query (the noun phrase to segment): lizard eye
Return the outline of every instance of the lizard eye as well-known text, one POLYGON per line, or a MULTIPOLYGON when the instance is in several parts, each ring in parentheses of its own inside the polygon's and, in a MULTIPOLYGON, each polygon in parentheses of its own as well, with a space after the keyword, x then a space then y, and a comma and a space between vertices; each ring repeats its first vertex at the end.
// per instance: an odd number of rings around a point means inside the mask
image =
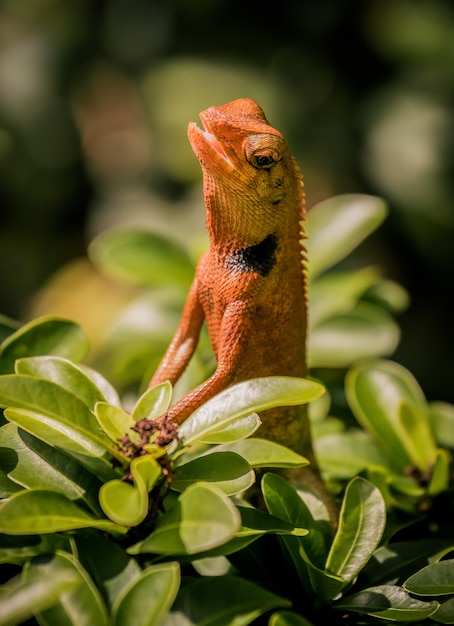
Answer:
POLYGON ((248 162, 254 167, 258 169, 271 169, 274 165, 276 163, 280 161, 282 157, 282 140, 280 137, 273 135, 250 135, 245 142, 245 152, 248 162))
POLYGON ((275 161, 274 157, 270 154, 256 154, 253 158, 253 164, 258 167, 262 168, 266 168, 272 166, 275 162, 275 161))

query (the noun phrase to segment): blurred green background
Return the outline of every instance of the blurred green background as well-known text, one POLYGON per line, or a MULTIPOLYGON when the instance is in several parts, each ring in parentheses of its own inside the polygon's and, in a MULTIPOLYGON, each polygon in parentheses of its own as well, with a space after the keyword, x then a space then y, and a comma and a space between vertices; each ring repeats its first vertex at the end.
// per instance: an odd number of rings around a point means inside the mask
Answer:
POLYGON ((274 3, 207 0, 1 0, 0 11, 0 313, 22 320, 48 312, 78 319, 95 336, 108 321, 108 315, 131 296, 95 273, 85 259, 87 246, 97 233, 117 224, 140 225, 188 242, 197 256, 205 244, 200 168, 186 140, 186 126, 206 107, 240 97, 253 97, 264 109, 270 122, 285 134, 304 174, 308 207, 336 193, 363 192, 384 196, 391 208, 387 223, 350 258, 349 264, 378 263, 388 276, 403 284, 411 295, 411 305, 399 319, 404 335, 395 357, 416 375, 430 399, 454 400, 452 369, 454 190, 454 3, 450 0, 287 0, 274 3))

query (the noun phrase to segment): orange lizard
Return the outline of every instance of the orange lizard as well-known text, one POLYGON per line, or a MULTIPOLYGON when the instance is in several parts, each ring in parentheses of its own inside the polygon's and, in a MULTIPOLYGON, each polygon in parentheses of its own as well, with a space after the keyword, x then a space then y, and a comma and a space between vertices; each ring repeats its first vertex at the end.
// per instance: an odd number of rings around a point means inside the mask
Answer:
MULTIPOLYGON (((213 375, 171 406, 166 416, 171 422, 181 423, 200 405, 232 384, 249 378, 274 375, 306 377, 306 301, 303 240, 304 198, 302 176, 282 134, 269 124, 261 108, 251 99, 240 99, 218 107, 211 107, 200 114, 203 130, 194 123, 189 124, 188 134, 191 145, 202 166, 207 227, 210 240, 210 248, 199 262, 178 329, 150 383, 154 385, 168 380, 173 384, 181 375, 195 350, 202 325, 206 319, 210 338, 217 360, 217 367, 213 375)), ((282 407, 261 413, 260 435, 287 446, 308 458, 311 467, 301 469, 297 479, 312 484, 325 496, 324 487, 319 479, 312 447, 306 407, 282 407)))

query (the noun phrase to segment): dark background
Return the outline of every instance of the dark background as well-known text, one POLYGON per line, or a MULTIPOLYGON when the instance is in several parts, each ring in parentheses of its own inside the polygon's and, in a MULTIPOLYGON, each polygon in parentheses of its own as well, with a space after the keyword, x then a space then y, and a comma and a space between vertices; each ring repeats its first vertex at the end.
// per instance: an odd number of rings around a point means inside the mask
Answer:
MULTIPOLYGON (((383 196, 391 206, 388 221, 359 251, 357 261, 382 264, 387 275, 401 283, 411 294, 411 307, 398 318, 404 334, 395 358, 413 371, 430 399, 454 400, 452 377, 452 321, 454 205, 453 139, 454 59, 454 5, 451 0, 290 0, 271 2, 210 0, 4 0, 0 5, 0 313, 25 321, 41 311, 53 313, 52 306, 42 306, 42 290, 55 272, 71 277, 67 264, 86 254, 87 245, 96 233, 116 223, 138 223, 183 236, 203 230, 199 167, 185 139, 186 125, 208 106, 248 95, 262 104, 271 123, 284 132, 304 172, 308 207, 336 193, 365 192, 383 196)), ((87 294, 80 293, 80 301, 86 309, 87 294)))

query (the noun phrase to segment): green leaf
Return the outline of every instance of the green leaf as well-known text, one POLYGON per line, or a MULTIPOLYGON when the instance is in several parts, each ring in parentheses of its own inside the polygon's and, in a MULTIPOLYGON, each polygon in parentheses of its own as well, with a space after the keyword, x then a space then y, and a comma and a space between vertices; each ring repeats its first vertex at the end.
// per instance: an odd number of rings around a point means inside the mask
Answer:
POLYGON ((376 487, 364 479, 356 477, 349 484, 346 489, 339 520, 339 526, 327 558, 326 569, 330 572, 341 577, 348 583, 356 577, 369 560, 380 541, 384 530, 386 519, 386 507, 380 492, 376 487))
MULTIPOLYGON (((58 603, 60 597, 72 591, 79 590, 81 582, 75 571, 64 567, 58 568, 58 576, 54 578, 49 576, 25 578, 15 577, 0 589, 0 626, 9 626, 22 623, 35 614, 45 610, 58 603)), ((54 560, 60 560, 58 555, 54 555, 54 560)))
POLYGON ((252 413, 261 411, 278 406, 300 405, 311 401, 324 394, 324 387, 320 384, 310 380, 290 377, 263 377, 238 383, 218 394, 200 407, 180 427, 179 432, 186 445, 197 441, 201 441, 224 428, 231 423, 252 413))
POLYGON ((116 390, 110 382, 101 374, 97 371, 83 364, 80 367, 93 382, 101 393, 103 398, 110 404, 117 406, 121 406, 121 402, 118 394, 116 390))
POLYGON ((81 360, 86 354, 88 350, 88 343, 85 335, 79 325, 71 321, 52 317, 42 317, 25 325, 5 339, 0 346, 0 373, 13 373, 16 359, 29 356, 48 355, 56 355, 76 361, 81 360))
POLYGON ((435 460, 427 489, 427 493, 432 496, 440 493, 446 490, 449 486, 450 478, 451 456, 447 450, 437 449, 435 460))
POLYGON ((153 457, 147 455, 132 459, 130 470, 134 480, 134 484, 130 484, 120 480, 116 479, 106 483, 101 487, 99 494, 99 500, 102 508, 106 515, 117 524, 128 527, 135 526, 141 523, 148 513, 149 503, 149 494, 162 474, 161 466, 153 457))
POLYGON ((403 401, 400 407, 399 414, 399 419, 404 437, 404 444, 407 448, 408 452, 417 468, 423 471, 430 470, 435 463, 437 454, 436 446, 427 416, 425 411, 411 403, 403 401))
MULTIPOLYGON (((19 484, 8 478, 7 474, 0 469, 0 498, 7 498, 15 493, 23 489, 19 484)), ((6 456, 10 455, 7 451, 6 456)))
POLYGON ((114 442, 118 444, 119 440, 126 434, 129 432, 134 423, 132 417, 125 411, 121 408, 104 402, 98 402, 94 408, 94 414, 99 425, 107 436, 114 442))
POLYGON ((307 225, 308 238, 305 242, 311 262, 311 276, 314 277, 327 269, 345 257, 382 223, 387 214, 387 206, 383 200, 376 197, 360 194, 347 194, 334 197, 319 203, 311 209, 307 225))
POLYGON ((410 301, 409 293, 400 284, 388 279, 382 279, 369 288, 366 295, 367 299, 379 304, 392 313, 399 313, 408 308, 410 301))
POLYGON ((324 321, 332 316, 351 312, 364 292, 379 280, 379 274, 376 268, 368 267, 358 270, 343 272, 332 272, 315 280, 309 287, 310 315, 310 332, 324 321))
POLYGON ((76 558, 71 555, 61 552, 51 556, 39 557, 32 561, 25 571, 25 581, 39 581, 45 579, 57 581, 64 577, 77 579, 78 585, 62 591, 58 598, 58 602, 49 609, 37 611, 39 622, 49 626, 95 626, 110 626, 106 608, 98 590, 95 585, 76 558))
POLYGON ((204 438, 199 441, 202 443, 219 444, 235 442, 248 437, 258 430, 262 422, 256 413, 252 413, 242 418, 240 418, 211 434, 207 434, 204 438))
POLYGON ((426 602, 412 598, 407 592, 400 587, 391 585, 381 585, 383 586, 372 587, 345 598, 335 603, 335 608, 343 610, 353 611, 388 620, 403 622, 423 620, 433 615, 437 610, 439 606, 437 601, 426 602))
POLYGON ((13 564, 11 563, 21 564, 33 557, 42 554, 49 554, 59 550, 71 551, 71 547, 67 536, 62 535, 55 533, 39 535, 12 535, 0 533, 0 563, 13 564))
POLYGON ((84 467, 103 480, 108 480, 118 477, 118 472, 114 468, 112 462, 112 456, 123 465, 128 461, 118 452, 114 448, 108 451, 107 447, 85 432, 76 425, 73 426, 57 418, 24 409, 6 409, 5 415, 9 421, 15 424, 25 431, 51 446, 58 448, 65 454, 73 458, 84 467))
POLYGON ((75 543, 78 556, 82 565, 96 583, 103 594, 109 607, 118 601, 119 596, 140 577, 142 570, 136 559, 128 555, 117 542, 99 533, 82 532, 74 534, 71 538, 73 551, 75 543))
POLYGON ((179 614, 183 614, 185 626, 246 626, 271 609, 279 607, 287 608, 292 604, 286 599, 274 594, 251 582, 230 576, 220 576, 203 578, 185 585, 178 595, 172 611, 164 621, 162 626, 171 626, 179 614))
POLYGON ((170 405, 172 394, 172 387, 168 381, 148 389, 141 397, 140 397, 133 409, 131 416, 134 421, 138 421, 144 418, 151 420, 159 417, 164 413, 165 413, 170 405))
POLYGON ((377 466, 372 466, 366 469, 366 478, 379 489, 387 505, 406 511, 410 513, 414 512, 416 505, 426 493, 426 490, 419 485, 411 476, 402 475, 391 473, 388 469, 377 466))
POLYGON ((296 527, 302 527, 308 530, 308 536, 296 537, 283 536, 281 539, 294 566, 306 595, 329 599, 335 596, 344 584, 342 579, 323 570, 327 552, 322 524, 315 520, 310 509, 296 490, 292 487, 281 477, 275 474, 269 473, 262 478, 262 491, 266 505, 271 514, 296 527))
POLYGON ((61 357, 49 356, 37 356, 17 360, 15 366, 16 373, 20 375, 26 375, 44 379, 52 382, 70 392, 84 403, 89 409, 93 409, 96 403, 105 400, 100 390, 85 372, 82 368, 61 357))
POLYGON ((21 325, 18 321, 12 319, 0 313, 0 344, 8 337, 19 329, 21 325))
POLYGON ((179 497, 172 509, 161 518, 157 527, 146 540, 129 551, 133 553, 148 552, 167 555, 194 554, 206 551, 223 544, 232 539, 239 529, 241 523, 240 516, 237 509, 225 494, 215 486, 201 482, 190 486, 179 497))
POLYGON ((314 443, 316 455, 323 472, 336 479, 349 480, 369 467, 380 466, 387 469, 389 465, 387 458, 371 440, 369 435, 363 431, 358 430, 332 434, 316 439, 314 443))
POLYGON ((259 438, 251 438, 230 443, 218 446, 214 449, 218 452, 224 452, 228 451, 236 453, 245 459, 251 467, 278 467, 282 468, 301 467, 308 465, 307 459, 286 447, 271 441, 259 438))
POLYGON ((92 260, 99 268, 115 278, 136 285, 167 285, 171 284, 186 288, 190 285, 194 274, 194 267, 185 250, 176 243, 157 234, 143 230, 135 229, 117 228, 105 232, 98 236, 91 244, 89 248, 89 255, 92 260))
POLYGON ((62 494, 71 500, 81 500, 95 512, 99 511, 97 494, 99 487, 98 481, 77 463, 56 449, 46 444, 27 433, 17 428, 14 424, 7 424, 0 429, 0 447, 5 447, 0 456, 0 469, 4 470, 11 479, 26 488, 39 488, 52 490, 62 494))
POLYGON ((393 319, 387 312, 375 305, 367 302, 359 302, 354 310, 348 313, 336 315, 322 322, 314 328, 309 335, 308 356, 310 367, 347 367, 357 360, 362 359, 389 355, 396 349, 400 336, 399 328, 393 319))
POLYGON ((439 539, 419 539, 417 542, 413 541, 406 541, 390 543, 377 549, 368 563, 361 573, 361 579, 366 582, 367 586, 374 585, 381 583, 396 583, 401 581, 417 570, 427 565, 429 558, 439 554, 448 552, 454 549, 454 543, 447 540, 439 539))
POLYGON ((215 451, 192 460, 176 468, 172 482, 172 488, 178 491, 183 491, 193 484, 199 481, 204 481, 216 486, 229 496, 236 495, 246 490, 254 484, 255 480, 255 474, 246 460, 241 456, 233 452, 215 451))
POLYGON ((441 602, 439 608, 436 613, 431 616, 432 620, 438 623, 447 624, 454 624, 454 596, 448 599, 441 602))
POLYGON ((433 402, 429 404, 429 412, 428 417, 436 439, 438 443, 442 446, 454 449, 454 405, 443 402, 433 402))
POLYGON ((98 519, 81 508, 63 495, 55 492, 42 489, 32 489, 19 492, 0 504, 0 532, 13 535, 36 534, 65 531, 74 529, 91 527, 117 534, 126 532, 123 528, 114 524, 108 520, 98 519))
POLYGON ((279 611, 273 614, 272 614, 268 622, 269 626, 313 626, 312 622, 311 622, 302 616, 298 613, 291 611, 279 611))
POLYGON ((267 508, 272 515, 296 527, 308 529, 309 537, 301 540, 286 543, 292 559, 299 559, 299 547, 303 547, 308 560, 313 564, 319 567, 323 567, 327 556, 324 536, 320 525, 315 521, 308 507, 296 490, 277 474, 267 473, 262 480, 262 487, 263 495, 267 508))
POLYGON ((152 566, 144 570, 141 574, 118 598, 112 610, 113 626, 159 626, 175 600, 180 585, 180 573, 178 563, 170 562, 152 566))
POLYGON ((346 379, 346 394, 350 406, 358 422, 374 436, 388 453, 389 458, 396 468, 403 472, 408 466, 414 466, 425 472, 435 460, 436 454, 435 443, 425 414, 426 408, 425 398, 419 386, 411 374, 403 367, 390 361, 380 360, 353 367, 348 373, 346 379))
POLYGON ((88 408, 85 403, 70 392, 51 381, 23 375, 6 375, 0 377, 0 406, 33 411, 55 418, 71 427, 75 428, 106 448, 112 450, 113 446, 110 440, 100 428, 93 414, 88 408))
POLYGON ((434 596, 454 594, 454 559, 450 559, 429 564, 408 578, 403 585, 408 592, 421 596, 434 596))
POLYGON ((285 521, 258 509, 251 507, 237 506, 241 516, 242 526, 241 530, 237 534, 237 536, 262 535, 267 533, 288 535, 292 535, 300 537, 306 536, 309 532, 306 528, 296 527, 294 523, 285 521))

